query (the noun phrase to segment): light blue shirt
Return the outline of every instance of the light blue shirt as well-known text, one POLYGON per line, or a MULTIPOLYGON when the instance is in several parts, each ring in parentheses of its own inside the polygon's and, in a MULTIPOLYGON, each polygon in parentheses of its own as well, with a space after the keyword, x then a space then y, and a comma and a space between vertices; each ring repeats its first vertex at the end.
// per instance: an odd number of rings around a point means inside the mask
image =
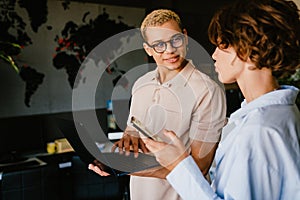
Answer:
POLYGON ((191 156, 182 161, 167 177, 167 179, 173 187, 180 195, 184 200, 226 199, 245 200, 249 199, 262 200, 271 200, 282 199, 287 200, 300 199, 300 149, 299 145, 300 123, 300 116, 299 111, 294 103, 298 92, 297 88, 290 86, 282 86, 281 89, 266 94, 249 103, 243 102, 242 107, 231 115, 228 124, 224 127, 221 141, 217 150, 215 160, 216 165, 214 179, 211 185, 206 181, 191 156))

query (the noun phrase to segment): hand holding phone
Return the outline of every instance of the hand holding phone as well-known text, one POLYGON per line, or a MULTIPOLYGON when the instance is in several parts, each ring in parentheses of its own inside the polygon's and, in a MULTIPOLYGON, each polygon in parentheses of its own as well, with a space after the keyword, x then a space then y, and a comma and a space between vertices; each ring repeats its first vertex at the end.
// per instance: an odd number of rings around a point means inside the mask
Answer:
POLYGON ((148 130, 147 129, 140 121, 133 116, 131 118, 131 122, 134 128, 135 128, 141 133, 148 138, 149 138, 153 140, 155 139, 151 136, 154 135, 148 130))

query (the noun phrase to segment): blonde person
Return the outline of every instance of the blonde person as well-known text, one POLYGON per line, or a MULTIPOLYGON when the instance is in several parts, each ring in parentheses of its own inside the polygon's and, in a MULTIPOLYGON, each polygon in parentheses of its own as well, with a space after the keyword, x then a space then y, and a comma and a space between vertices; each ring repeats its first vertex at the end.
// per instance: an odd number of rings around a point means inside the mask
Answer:
POLYGON ((292 86, 278 84, 276 77, 294 73, 300 64, 300 25, 298 9, 293 2, 282 0, 241 0, 236 3, 217 12, 212 19, 209 28, 209 37, 212 43, 216 45, 216 49, 212 56, 215 61, 216 70, 219 74, 219 79, 224 83, 230 83, 237 82, 245 98, 241 108, 232 114, 226 127, 224 127, 221 140, 215 156, 216 168, 213 181, 211 185, 205 180, 195 161, 185 149, 184 145, 172 131, 164 132, 173 142, 169 144, 145 139, 146 147, 155 153, 157 160, 171 172, 167 176, 167 180, 180 195, 185 200, 228 199, 241 200, 300 199, 300 149, 299 144, 300 122, 300 114, 295 102, 299 90, 292 86))
MULTIPOLYGON (((175 131, 186 147, 190 155, 194 158, 200 171, 206 175, 211 165, 220 136, 221 130, 224 125, 226 112, 225 94, 223 89, 213 80, 208 76, 200 71, 193 65, 192 61, 186 59, 188 40, 187 31, 183 28, 180 18, 175 12, 165 9, 159 9, 153 11, 145 17, 141 25, 141 31, 144 41, 143 47, 148 55, 153 57, 156 64, 156 69, 139 78, 135 83, 132 90, 132 98, 129 117, 134 116, 145 124, 150 131, 155 134, 155 139, 168 141, 163 133, 163 129, 167 129, 175 131)), ((131 174, 130 185, 130 194, 132 200, 160 200, 164 199, 173 200, 182 199, 166 180, 166 176, 169 172, 168 168, 160 167, 151 169, 131 174)), ((125 151, 125 154, 129 154, 131 147, 137 157, 139 148, 144 152, 149 152, 139 135, 129 122, 121 140, 115 143, 115 147, 121 152, 125 151)), ((91 164, 89 168, 100 174, 105 175, 107 174, 91 164)))

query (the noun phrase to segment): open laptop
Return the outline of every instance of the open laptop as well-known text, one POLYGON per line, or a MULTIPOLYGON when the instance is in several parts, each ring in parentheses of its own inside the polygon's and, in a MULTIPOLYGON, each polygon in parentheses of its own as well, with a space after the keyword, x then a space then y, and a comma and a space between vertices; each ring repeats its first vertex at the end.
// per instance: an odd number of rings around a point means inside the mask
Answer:
MULTIPOLYGON (((84 163, 88 164, 92 163, 97 165, 103 170, 111 174, 111 175, 120 176, 147 169, 159 166, 159 164, 156 160, 154 156, 148 155, 143 153, 139 153, 139 157, 135 158, 132 152, 129 156, 115 152, 105 152, 101 151, 97 142, 93 140, 90 136, 88 131, 84 123, 80 122, 76 122, 71 119, 59 118, 57 116, 56 120, 59 128, 67 139, 76 153, 84 163), (83 135, 86 135, 83 137, 79 137, 83 135), (79 135, 79 131, 81 135, 79 135)), ((111 142, 107 139, 107 144, 111 142)))

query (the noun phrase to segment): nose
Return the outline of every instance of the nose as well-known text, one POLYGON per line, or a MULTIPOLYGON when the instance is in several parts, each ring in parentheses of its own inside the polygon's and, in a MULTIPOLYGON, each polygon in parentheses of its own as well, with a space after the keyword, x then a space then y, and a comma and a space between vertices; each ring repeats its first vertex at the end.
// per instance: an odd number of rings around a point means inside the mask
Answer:
POLYGON ((171 53, 176 51, 177 48, 174 48, 171 44, 170 42, 166 42, 166 48, 165 52, 171 53))
POLYGON ((217 56, 218 48, 215 48, 215 50, 213 54, 212 55, 213 60, 216 60, 217 56))

